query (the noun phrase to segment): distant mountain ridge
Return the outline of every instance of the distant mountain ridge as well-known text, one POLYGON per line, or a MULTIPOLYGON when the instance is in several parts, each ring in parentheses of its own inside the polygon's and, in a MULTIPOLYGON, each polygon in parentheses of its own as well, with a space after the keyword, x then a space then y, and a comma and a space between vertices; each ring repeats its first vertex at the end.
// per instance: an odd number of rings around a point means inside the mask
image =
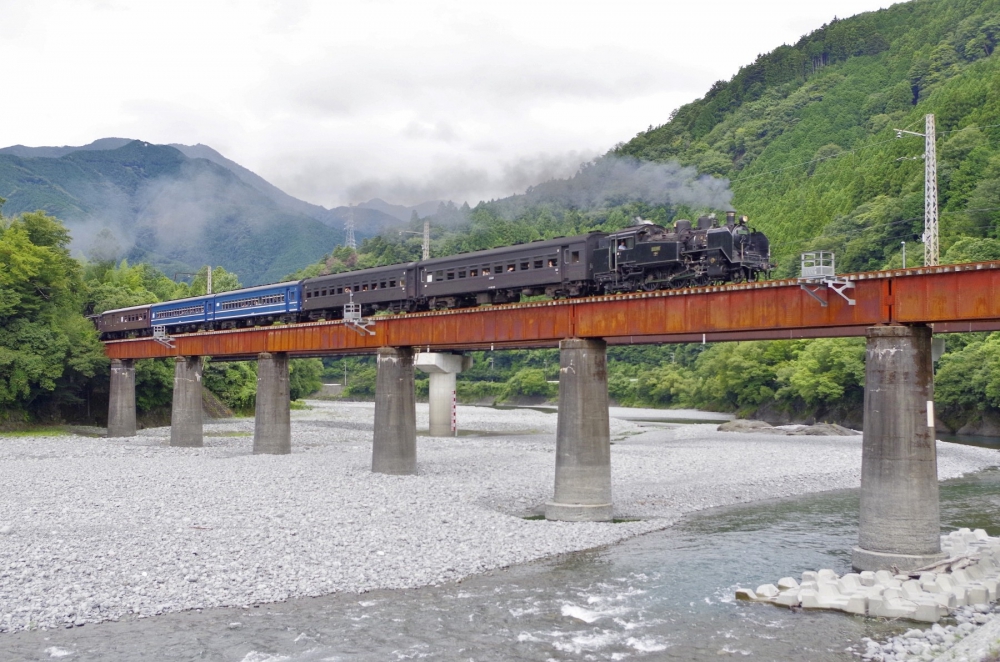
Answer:
POLYGON ((117 257, 150 262, 168 273, 194 271, 203 264, 219 265, 238 274, 245 285, 277 280, 322 256, 344 241, 343 223, 352 212, 359 240, 399 224, 397 217, 366 207, 328 209, 291 197, 256 174, 205 145, 158 145, 122 138, 104 138, 84 146, 32 147, 17 145, 0 149, 0 196, 7 199, 2 211, 9 215, 41 209, 64 220, 73 234, 75 250, 86 252, 93 249, 108 255, 108 238, 109 233, 121 247, 117 257))

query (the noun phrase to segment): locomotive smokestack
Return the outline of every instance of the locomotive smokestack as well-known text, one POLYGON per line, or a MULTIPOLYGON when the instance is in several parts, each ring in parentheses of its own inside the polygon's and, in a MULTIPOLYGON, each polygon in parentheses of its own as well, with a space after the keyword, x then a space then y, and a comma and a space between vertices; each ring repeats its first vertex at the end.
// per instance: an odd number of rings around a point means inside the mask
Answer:
POLYGON ((735 225, 736 217, 736 211, 726 211, 726 222, 727 226, 731 226, 735 225))

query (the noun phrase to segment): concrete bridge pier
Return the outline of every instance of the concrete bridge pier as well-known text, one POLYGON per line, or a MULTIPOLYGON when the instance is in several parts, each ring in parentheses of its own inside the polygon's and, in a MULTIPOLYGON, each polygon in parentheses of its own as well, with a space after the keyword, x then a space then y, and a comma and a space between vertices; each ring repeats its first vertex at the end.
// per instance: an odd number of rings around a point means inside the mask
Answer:
POLYGON ((108 437, 131 437, 136 435, 135 372, 134 359, 111 359, 108 428, 108 437))
POLYGON ((452 406, 455 395, 457 374, 471 367, 473 357, 449 353, 424 352, 416 354, 414 366, 429 375, 429 436, 436 437, 452 436, 452 406))
POLYGON ((382 347, 377 350, 377 371, 375 400, 372 472, 397 475, 410 475, 416 473, 416 435, 414 379, 414 350, 409 347, 394 348, 382 347))
POLYGON ((558 412, 555 489, 553 500, 546 504, 545 517, 549 520, 576 521, 610 521, 612 517, 610 454, 610 443, 606 359, 606 341, 598 339, 574 339, 560 341, 559 408, 558 412))
POLYGON ((870 327, 867 332, 864 427, 859 528, 859 546, 853 549, 852 563, 855 570, 913 570, 941 559, 939 500, 933 404, 933 372, 930 328, 921 325, 870 327))
POLYGON ((253 454, 291 454, 290 425, 290 396, 288 355, 284 353, 271 353, 265 352, 258 355, 258 372, 255 417, 255 424, 253 454))
POLYGON ((172 409, 170 446, 181 447, 203 447, 202 361, 200 357, 193 357, 176 357, 172 409))

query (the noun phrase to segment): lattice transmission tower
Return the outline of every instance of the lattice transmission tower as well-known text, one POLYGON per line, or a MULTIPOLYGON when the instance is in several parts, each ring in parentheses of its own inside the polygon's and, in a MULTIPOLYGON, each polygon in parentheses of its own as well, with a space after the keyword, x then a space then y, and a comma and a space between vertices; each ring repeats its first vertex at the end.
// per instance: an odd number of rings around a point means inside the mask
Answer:
POLYGON ((345 223, 345 245, 353 250, 357 248, 355 233, 354 208, 350 206, 348 218, 345 223))
POLYGON ((924 245, 924 265, 929 266, 939 265, 940 256, 939 231, 938 197, 936 167, 936 142, 935 119, 934 114, 926 114, 925 119, 925 132, 921 133, 899 129, 895 129, 897 137, 901 138, 905 134, 925 137, 925 151, 921 158, 925 160, 925 201, 924 232, 922 238, 924 245))

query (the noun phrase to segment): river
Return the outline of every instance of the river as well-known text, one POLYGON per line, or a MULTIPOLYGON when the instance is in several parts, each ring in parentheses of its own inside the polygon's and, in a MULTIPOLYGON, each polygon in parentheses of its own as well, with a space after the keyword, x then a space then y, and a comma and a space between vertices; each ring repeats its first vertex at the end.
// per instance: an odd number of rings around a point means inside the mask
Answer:
MULTIPOLYGON (((25 632, 0 637, 0 658, 7 660, 192 660, 196 659, 253 662, 428 660, 712 660, 749 657, 758 660, 857 660, 847 649, 864 637, 883 638, 907 629, 911 623, 888 623, 837 613, 798 611, 733 601, 734 588, 775 582, 778 578, 820 568, 848 572, 850 548, 857 540, 858 490, 847 490, 708 511, 688 518, 676 526, 620 544, 476 576, 457 583, 413 590, 305 598, 247 609, 212 609, 61 630, 25 632)), ((1000 534, 995 513, 1000 512, 1000 471, 993 470, 941 484, 941 508, 946 530, 966 526, 1000 534)))

